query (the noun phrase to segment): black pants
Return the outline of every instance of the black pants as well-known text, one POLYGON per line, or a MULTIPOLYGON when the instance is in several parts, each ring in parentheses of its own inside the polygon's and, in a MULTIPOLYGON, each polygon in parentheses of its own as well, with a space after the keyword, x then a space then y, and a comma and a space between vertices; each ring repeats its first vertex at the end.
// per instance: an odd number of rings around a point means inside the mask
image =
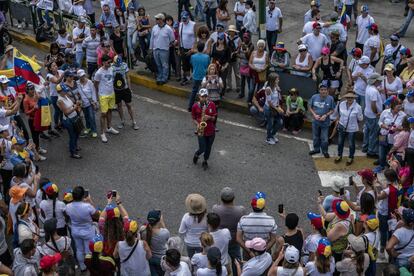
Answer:
POLYGON ((181 19, 181 14, 183 10, 187 11, 190 15, 190 19, 193 20, 194 20, 193 15, 191 13, 189 8, 190 4, 190 0, 179 0, 178 3, 178 20, 180 23, 181 19))
POLYGON ((296 113, 298 114, 293 114, 284 118, 285 126, 286 129, 296 131, 302 129, 303 123, 303 114, 301 113, 296 113))
POLYGON ((29 140, 29 136, 26 126, 24 122, 20 116, 21 115, 15 115, 14 117, 14 121, 15 120, 18 127, 23 131, 24 137, 27 141, 29 140))
POLYGON ((93 14, 88 14, 88 16, 92 25, 96 24, 95 23, 95 13, 91 13, 93 14))
POLYGON ((39 135, 40 137, 40 132, 36 131, 34 127, 34 121, 33 119, 29 119, 28 122, 32 137, 32 138, 37 150, 38 150, 40 146, 39 135))
POLYGON ((4 55, 5 48, 3 39, 4 29, 5 28, 1 28, 0 31, 0 55, 4 55))
POLYGON ((2 178, 3 188, 3 194, 5 198, 7 205, 10 199, 9 194, 10 184, 12 177, 12 170, 10 170, 0 169, 0 174, 2 178))
POLYGON ((365 45, 356 42, 355 45, 355 47, 361 49, 362 52, 363 50, 363 46, 365 45))
POLYGON ((214 140, 215 139, 215 135, 211 135, 213 136, 198 136, 199 149, 196 151, 196 155, 199 156, 204 153, 204 159, 206 162, 209 158, 214 140))
POLYGON ((92 76, 94 72, 98 69, 98 67, 97 63, 88 62, 87 65, 87 72, 90 79, 92 79, 92 76))
MULTIPOLYGON (((13 263, 12 257, 11 256, 9 250, 7 250, 1 255, 0 256, 0 260, 2 264, 10 268, 11 268, 11 267, 13 263)), ((4 229, 1 230, 4 231, 4 229)))
POLYGON ((213 9, 208 9, 206 15, 206 20, 207 26, 210 31, 214 31, 216 28, 217 20, 216 16, 216 12, 217 8, 211 8, 213 9), (212 24, 214 25, 211 25, 212 24))

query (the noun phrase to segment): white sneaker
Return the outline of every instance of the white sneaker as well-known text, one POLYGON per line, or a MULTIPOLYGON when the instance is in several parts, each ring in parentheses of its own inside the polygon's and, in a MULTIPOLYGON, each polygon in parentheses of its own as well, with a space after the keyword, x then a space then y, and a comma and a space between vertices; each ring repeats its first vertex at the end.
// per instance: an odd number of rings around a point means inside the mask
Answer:
POLYGON ((103 143, 107 143, 108 142, 107 138, 105 134, 101 134, 101 140, 103 143))
POLYGON ((139 130, 139 127, 138 127, 136 122, 133 122, 132 124, 132 128, 135 130, 139 130))
POLYGON ((20 22, 17 26, 18 29, 22 29, 22 24, 20 22))
POLYGON ((115 134, 119 134, 119 131, 116 130, 112 127, 109 128, 105 131, 108 133, 115 134))
POLYGON ((38 161, 44 161, 48 159, 44 156, 40 155, 38 155, 38 161))
POLYGON ((275 140, 272 138, 268 138, 268 140, 267 138, 265 142, 269 144, 270 145, 274 145, 275 144, 275 140))
POLYGON ((39 148, 38 153, 41 154, 47 154, 47 150, 43 149, 44 148, 39 148))
POLYGON ((117 125, 118 130, 119 129, 123 129, 125 125, 124 121, 123 123, 122 121, 121 123, 117 125))
POLYGON ((274 137, 273 139, 275 143, 278 143, 279 142, 278 138, 274 137))

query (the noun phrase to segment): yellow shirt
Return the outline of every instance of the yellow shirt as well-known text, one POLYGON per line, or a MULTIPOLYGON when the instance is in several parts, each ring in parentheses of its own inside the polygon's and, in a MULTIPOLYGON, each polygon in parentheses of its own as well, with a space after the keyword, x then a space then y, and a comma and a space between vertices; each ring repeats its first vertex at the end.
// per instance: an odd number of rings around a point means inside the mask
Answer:
POLYGON ((401 71, 400 77, 403 82, 407 82, 412 79, 414 79, 414 68, 410 70, 409 69, 407 66, 402 72, 401 71))

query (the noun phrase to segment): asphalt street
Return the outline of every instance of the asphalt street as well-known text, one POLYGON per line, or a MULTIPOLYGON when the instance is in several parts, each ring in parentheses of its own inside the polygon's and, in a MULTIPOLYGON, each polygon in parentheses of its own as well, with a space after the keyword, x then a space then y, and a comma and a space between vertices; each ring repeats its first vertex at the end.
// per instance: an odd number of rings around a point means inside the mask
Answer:
MULTIPOLYGON (((288 212, 297 212, 303 219, 309 210, 316 210, 315 197, 321 186, 312 158, 307 155, 309 148, 308 143, 296 139, 281 137, 279 144, 272 146, 265 144, 265 134, 263 129, 258 129, 250 116, 219 110, 219 117, 224 120, 218 123, 219 132, 217 133, 210 161, 210 168, 206 171, 192 164, 192 157, 197 147, 197 142, 189 113, 185 111, 186 100, 137 86, 133 86, 133 105, 140 130, 136 131, 128 127, 116 136, 110 135, 108 144, 103 144, 99 139, 85 138, 80 140, 82 160, 70 159, 67 144, 68 140, 66 132, 61 138, 54 139, 50 142, 42 140, 42 147, 48 149, 48 160, 39 164, 43 175, 50 178, 58 184, 62 191, 73 186, 80 185, 90 189, 93 199, 100 208, 104 207, 106 192, 113 189, 118 190, 131 217, 143 219, 151 208, 162 209, 167 225, 173 233, 177 233, 181 217, 185 212, 184 200, 187 194, 196 192, 205 195, 209 207, 219 201, 220 190, 226 185, 235 189, 237 204, 249 206, 251 198, 257 190, 267 193, 267 212, 277 217, 277 205, 283 203, 288 212)), ((44 55, 35 49, 19 43, 13 44, 23 52, 29 55, 36 53, 41 61, 44 55)), ((114 114, 114 126, 119 122, 119 114, 114 114)), ((309 229, 307 222, 301 222, 305 229, 309 229)), ((305 131, 302 135, 306 137, 310 134, 305 131)), ((279 218, 278 224, 283 225, 279 218)))

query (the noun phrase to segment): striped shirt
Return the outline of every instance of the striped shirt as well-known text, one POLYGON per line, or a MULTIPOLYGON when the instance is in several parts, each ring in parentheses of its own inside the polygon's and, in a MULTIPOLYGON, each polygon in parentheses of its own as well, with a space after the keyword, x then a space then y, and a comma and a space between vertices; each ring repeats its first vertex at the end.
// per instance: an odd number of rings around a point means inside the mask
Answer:
POLYGON ((86 61, 89 63, 97 63, 98 56, 96 50, 100 44, 100 36, 96 35, 95 39, 90 36, 86 37, 82 44, 82 48, 86 48, 86 61))
POLYGON ((267 242, 270 238, 270 234, 276 234, 277 226, 273 217, 268 215, 263 212, 253 212, 248 215, 242 216, 238 224, 237 230, 243 232, 243 241, 251 240, 256 237, 262 238, 267 242))

